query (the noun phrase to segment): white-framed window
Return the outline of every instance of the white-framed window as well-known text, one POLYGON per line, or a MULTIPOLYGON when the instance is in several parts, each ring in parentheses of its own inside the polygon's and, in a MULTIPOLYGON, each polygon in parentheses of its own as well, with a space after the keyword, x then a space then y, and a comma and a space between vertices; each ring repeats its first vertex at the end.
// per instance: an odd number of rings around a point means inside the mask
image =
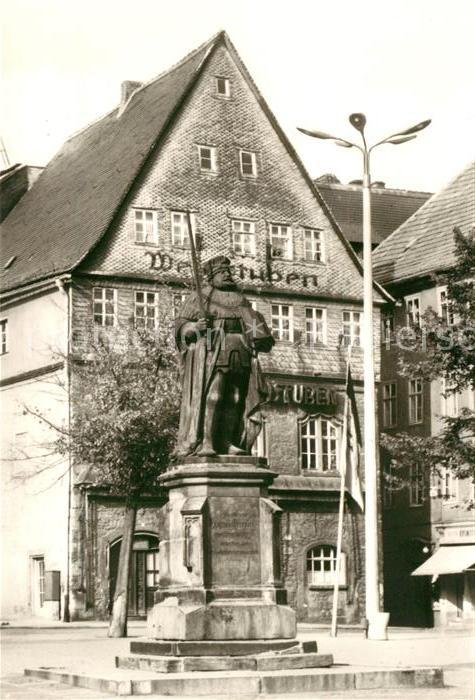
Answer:
POLYGON ((230 98, 231 94, 231 87, 229 79, 221 76, 215 76, 215 84, 216 94, 222 97, 230 98))
POLYGON ((94 323, 103 326, 115 326, 117 322, 117 290, 113 288, 99 287, 93 287, 93 315, 94 323))
POLYGON ((146 584, 147 588, 154 588, 158 586, 159 582, 159 550, 157 549, 146 552, 146 584))
POLYGON ((134 219, 135 241, 137 243, 145 243, 156 244, 158 241, 158 231, 156 211, 145 209, 134 209, 134 219))
POLYGON ((418 378, 416 379, 410 379, 408 382, 409 417, 409 424, 419 424, 423 422, 423 380, 418 378))
POLYGON ((342 344, 345 346, 361 346, 361 329, 363 317, 362 312, 354 311, 343 311, 342 318, 342 344))
POLYGON ((233 220, 231 222, 232 244, 234 252, 240 255, 253 256, 256 254, 255 228, 255 222, 242 220, 233 220))
POLYGON ((257 178, 257 163, 256 156, 255 152, 246 150, 239 150, 239 156, 240 172, 243 177, 248 178, 257 178))
POLYGON ((304 231, 304 259, 310 261, 315 261, 322 262, 324 258, 323 247, 323 232, 319 230, 306 228, 304 231))
MULTIPOLYGON (((188 217, 186 212, 176 211, 171 211, 171 238, 172 246, 177 247, 189 248, 190 246, 188 224, 188 217)), ((193 235, 196 243, 196 217, 194 213, 190 213, 191 226, 193 235)))
POLYGON ((420 327, 421 323, 420 312, 421 314, 421 310, 420 295, 407 296, 405 300, 407 325, 414 327, 420 327))
POLYGON ((396 382, 389 382, 382 385, 382 394, 383 416, 383 427, 390 428, 395 426, 397 422, 397 386, 396 382))
MULTIPOLYGON (((307 560, 306 558, 307 569, 308 585, 313 586, 334 586, 336 574, 336 546, 324 544, 311 548, 307 553, 307 560)), ((340 557, 339 586, 346 586, 346 556, 344 552, 341 552, 340 557)))
POLYGON ((459 401, 460 393, 453 390, 449 382, 445 378, 441 378, 441 414, 444 416, 454 417, 458 415, 459 411, 459 401))
POLYGON ((289 341, 293 342, 293 308, 291 305, 279 304, 271 304, 271 329, 273 337, 278 340, 289 341))
POLYGON ((441 485, 440 494, 445 501, 454 502, 458 500, 458 480, 451 469, 443 468, 441 472, 441 478, 440 476, 441 485))
POLYGON ((197 145, 198 150, 200 170, 204 172, 214 173, 217 172, 217 151, 216 147, 201 145, 197 145))
POLYGON ((288 259, 289 261, 293 256, 293 248, 292 231, 291 226, 275 224, 270 224, 269 228, 269 232, 271 251, 271 256, 274 258, 288 259))
POLYGON ((447 287, 445 286, 438 289, 438 312, 440 316, 448 326, 455 324, 455 319, 454 314, 450 308, 450 304, 448 298, 447 287))
POLYGON ((384 310, 381 315, 381 335, 382 343, 389 347, 394 336, 395 325, 394 314, 393 310, 384 310))
POLYGON ((326 309, 314 307, 305 307, 305 343, 310 346, 326 343, 326 309))
POLYGON ((301 469, 306 470, 327 471, 332 470, 336 470, 338 466, 338 428, 329 420, 322 417, 310 417, 299 423, 301 469))
POLYGON ((252 455, 259 457, 267 458, 268 456, 267 424, 266 418, 263 418, 262 421, 261 429, 252 447, 252 455))
POLYGON ((32 586, 31 590, 32 596, 32 602, 33 612, 37 611, 44 606, 45 586, 45 563, 44 556, 34 556, 31 558, 32 572, 32 586))
POLYGON ((158 320, 159 296, 157 292, 135 291, 134 317, 135 327, 144 329, 155 330, 158 328, 158 320))
POLYGON ((0 355, 6 354, 8 351, 8 320, 3 318, 0 322, 0 355))
POLYGON ((409 489, 409 502, 410 506, 419 506, 423 504, 425 493, 424 474, 422 466, 419 464, 414 464, 410 466, 409 480, 410 478, 409 489))
POLYGON ((394 468, 390 460, 385 466, 384 470, 383 491, 383 506, 386 508, 391 508, 393 505, 393 493, 394 491, 393 486, 394 468))

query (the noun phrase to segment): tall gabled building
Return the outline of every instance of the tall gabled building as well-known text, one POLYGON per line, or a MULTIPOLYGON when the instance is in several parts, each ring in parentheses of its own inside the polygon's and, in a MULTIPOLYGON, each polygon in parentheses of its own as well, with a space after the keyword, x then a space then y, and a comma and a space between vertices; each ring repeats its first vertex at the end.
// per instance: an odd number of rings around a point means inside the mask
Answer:
MULTIPOLYGON (((272 391, 258 448, 278 475, 269 494, 283 510, 281 540, 282 579, 300 619, 329 621, 331 606, 331 586, 334 579, 339 479, 337 467, 348 344, 354 345, 352 364, 360 404, 362 387, 361 356, 362 268, 227 36, 223 31, 150 83, 124 83, 120 106, 70 138, 4 222, 2 277, 4 349, 2 360, 4 406, 10 413, 3 535, 7 574, 4 616, 27 614, 62 615, 67 600, 72 618, 107 616, 121 538, 122 503, 91 487, 85 467, 39 452, 47 437, 21 406, 30 405, 67 423, 74 408, 56 386, 59 378, 69 390, 67 366, 52 353, 57 346, 66 356, 77 348, 85 349, 92 333, 113 331, 122 323, 139 323, 145 314, 154 325, 192 283, 185 211, 191 210, 201 263, 220 253, 231 256, 236 277, 271 327, 277 341, 274 351, 261 361, 272 391), (21 479, 25 466, 20 456, 27 454, 37 476, 21 479)), ((137 518, 130 613, 144 616, 156 584, 160 534, 156 510, 164 500, 160 496, 144 501, 137 518)), ((352 623, 364 616, 363 551, 363 518, 349 497, 345 524, 339 614, 341 619, 352 623)), ((379 327, 379 308, 388 295, 375 286, 375 332, 379 327)))
MULTIPOLYGON (((443 380, 428 382, 398 376, 397 342, 414 351, 415 360, 420 350, 412 339, 394 331, 405 326, 420 326, 422 314, 430 307, 450 324, 453 320, 447 302, 447 291, 443 281, 444 273, 455 265, 453 230, 457 226, 465 234, 475 226, 475 162, 472 162, 443 189, 432 197, 376 249, 374 256, 374 275, 400 304, 384 318, 380 396, 380 426, 389 433, 405 432, 421 436, 436 435, 441 426, 441 417, 455 415, 463 406, 475 410, 475 392, 470 387, 460 394, 453 394, 443 380)), ((385 559, 385 609, 390 612, 393 624, 422 626, 459 624, 466 620, 472 625, 475 611, 475 522, 472 510, 466 509, 473 496, 473 484, 470 479, 457 480, 448 472, 431 481, 415 463, 411 471, 409 486, 399 491, 386 490, 384 497, 383 535, 385 559)))

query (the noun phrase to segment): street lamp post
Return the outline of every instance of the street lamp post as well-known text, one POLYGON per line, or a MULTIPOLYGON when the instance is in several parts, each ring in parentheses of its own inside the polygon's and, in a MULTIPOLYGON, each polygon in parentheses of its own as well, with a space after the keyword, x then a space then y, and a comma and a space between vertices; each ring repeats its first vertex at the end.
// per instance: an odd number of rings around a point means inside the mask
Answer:
POLYGON ((302 133, 318 139, 331 140, 341 147, 359 149, 363 156, 363 309, 364 412, 364 454, 365 476, 365 596, 366 617, 368 621, 368 639, 386 639, 386 629, 379 623, 380 611, 378 528, 377 469, 377 444, 375 410, 376 404, 375 387, 373 322, 373 286, 372 263, 370 154, 377 146, 385 144, 400 144, 416 138, 418 132, 426 128, 432 120, 426 120, 400 132, 389 136, 368 148, 364 131, 367 117, 361 113, 352 113, 349 118, 351 125, 361 133, 362 146, 323 132, 298 128, 302 133))

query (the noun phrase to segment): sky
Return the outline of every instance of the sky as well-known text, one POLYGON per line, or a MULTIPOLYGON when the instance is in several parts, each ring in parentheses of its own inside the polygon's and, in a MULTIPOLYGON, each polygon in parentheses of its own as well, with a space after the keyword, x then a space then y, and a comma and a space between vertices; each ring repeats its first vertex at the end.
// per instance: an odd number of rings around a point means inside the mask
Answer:
POLYGON ((331 171, 344 183, 362 176, 361 154, 299 134, 297 126, 326 131, 345 138, 359 139, 348 121, 350 112, 364 112, 368 118, 367 133, 370 143, 430 117, 433 123, 415 140, 399 146, 385 145, 374 151, 371 168, 373 180, 385 181, 387 186, 436 192, 475 157, 473 38, 475 23, 475 3, 471 0, 331 0, 282 0, 173 0, 127 0, 14 0, 3 7, 0 132, 10 163, 46 164, 70 135, 117 106, 123 79, 146 81, 161 73, 221 29, 225 29, 271 108, 313 178, 331 171))

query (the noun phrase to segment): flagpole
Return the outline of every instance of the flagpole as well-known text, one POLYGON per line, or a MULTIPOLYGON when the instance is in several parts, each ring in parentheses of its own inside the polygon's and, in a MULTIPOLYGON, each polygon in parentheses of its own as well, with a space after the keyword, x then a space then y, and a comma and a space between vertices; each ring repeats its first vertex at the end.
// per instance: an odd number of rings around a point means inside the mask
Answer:
MULTIPOLYGON (((348 403, 347 389, 345 387, 345 401, 342 436, 339 459, 339 465, 341 477, 340 488, 339 511, 337 537, 337 547, 335 567, 336 567, 333 597, 331 631, 331 637, 337 637, 337 617, 341 556, 345 498, 345 488, 347 441, 348 403)), ((348 368, 351 357, 351 344, 348 348, 348 355, 346 377, 346 382, 348 379, 348 368)))

